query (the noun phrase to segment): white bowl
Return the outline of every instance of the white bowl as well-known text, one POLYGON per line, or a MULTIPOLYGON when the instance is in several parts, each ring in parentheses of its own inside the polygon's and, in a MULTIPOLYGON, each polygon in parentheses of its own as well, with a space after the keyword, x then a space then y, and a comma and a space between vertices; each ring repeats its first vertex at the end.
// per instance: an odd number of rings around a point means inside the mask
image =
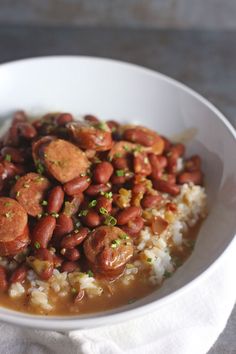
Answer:
POLYGON ((51 111, 69 111, 76 115, 91 113, 105 119, 115 119, 125 122, 137 122, 150 127, 167 136, 179 135, 186 140, 188 154, 197 153, 203 158, 203 167, 206 177, 206 183, 209 205, 209 216, 203 223, 194 252, 185 264, 169 279, 165 281, 161 289, 133 304, 98 314, 68 317, 46 317, 29 315, 1 308, 0 313, 1 320, 24 326, 54 330, 67 330, 97 326, 126 320, 164 306, 175 300, 190 288, 201 286, 201 279, 212 271, 223 255, 227 254, 226 249, 232 245, 236 229, 236 200, 235 196, 236 186, 236 134, 233 128, 219 111, 210 103, 187 87, 171 79, 156 72, 130 64, 110 60, 85 57, 47 57, 19 61, 6 64, 0 66, 0 116, 3 120, 12 112, 18 109, 23 109, 30 113, 35 114, 51 111))

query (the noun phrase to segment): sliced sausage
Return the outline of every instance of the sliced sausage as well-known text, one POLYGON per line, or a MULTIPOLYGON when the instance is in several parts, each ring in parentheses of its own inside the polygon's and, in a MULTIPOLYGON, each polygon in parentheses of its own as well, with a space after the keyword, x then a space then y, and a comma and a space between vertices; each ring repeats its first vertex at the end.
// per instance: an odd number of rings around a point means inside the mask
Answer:
POLYGON ((0 200, 0 256, 4 256, 15 255, 24 249, 29 243, 29 232, 27 224, 28 220, 27 214, 23 207, 19 203, 13 199, 5 197, 1 197, 0 200))
POLYGON ((85 255, 93 271, 107 278, 111 279, 121 275, 124 269, 127 262, 132 258, 133 254, 133 243, 129 236, 124 233, 121 229, 117 227, 106 226, 102 226, 97 228, 89 234, 83 244, 84 250, 85 255))
POLYGON ((79 122, 74 122, 67 125, 72 136, 74 140, 79 147, 83 149, 89 149, 99 151, 106 151, 111 149, 112 145, 112 135, 109 127, 105 128, 99 123, 95 126, 79 122))
POLYGON ((45 196, 47 191, 50 187, 50 183, 47 178, 39 174, 31 172, 19 178, 13 187, 11 191, 11 196, 17 199, 17 200, 24 208, 28 214, 32 216, 36 216, 42 213, 43 209, 41 204, 45 196))
POLYGON ((89 162, 84 152, 80 150, 77 146, 65 140, 61 139, 57 139, 51 141, 44 149, 44 164, 48 172, 52 176, 61 183, 65 183, 77 177, 86 172, 89 166, 89 162))
POLYGON ((33 245, 36 249, 41 248, 47 248, 48 244, 52 238, 53 232, 56 226, 56 218, 50 215, 48 215, 43 217, 37 222, 32 231, 31 238, 32 243, 33 245))

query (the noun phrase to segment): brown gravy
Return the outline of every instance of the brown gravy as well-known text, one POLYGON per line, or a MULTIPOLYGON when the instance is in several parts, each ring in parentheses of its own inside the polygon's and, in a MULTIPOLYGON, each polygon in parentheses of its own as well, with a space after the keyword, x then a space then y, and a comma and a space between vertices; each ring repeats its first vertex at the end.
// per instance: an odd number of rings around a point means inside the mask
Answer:
MULTIPOLYGON (((144 273, 141 277, 139 272, 132 281, 128 285, 124 285, 119 279, 111 283, 106 283, 105 289, 102 295, 91 298, 87 297, 77 304, 74 304, 73 299, 73 294, 63 297, 59 297, 52 293, 48 296, 55 296, 57 300, 55 308, 50 313, 40 312, 40 309, 33 307, 28 304, 28 299, 25 295, 19 298, 13 299, 6 293, 0 294, 0 304, 5 307, 21 312, 34 314, 53 315, 75 315, 100 312, 103 311, 108 310, 132 303, 146 296, 156 289, 157 289, 157 285, 151 285, 147 280, 147 278, 144 273)), ((190 230, 184 238, 185 242, 181 248, 172 248, 171 255, 176 261, 176 267, 178 267, 189 257, 192 252, 194 244, 201 226, 202 220, 193 227, 190 230)))

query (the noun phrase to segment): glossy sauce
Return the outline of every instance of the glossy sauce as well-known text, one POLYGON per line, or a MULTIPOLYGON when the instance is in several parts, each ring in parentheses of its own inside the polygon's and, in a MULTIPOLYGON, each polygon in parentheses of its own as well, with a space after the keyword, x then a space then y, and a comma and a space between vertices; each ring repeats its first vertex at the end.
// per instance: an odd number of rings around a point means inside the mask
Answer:
MULTIPOLYGON (((143 274, 139 273, 135 275, 135 279, 130 281, 130 284, 126 285, 119 279, 113 282, 103 282, 103 286, 104 290, 101 296, 95 296, 91 298, 86 297, 80 302, 76 304, 74 302, 74 295, 70 294, 64 297, 58 297, 58 295, 52 292, 49 295, 49 303, 50 301, 50 297, 55 297, 55 308, 48 313, 46 313, 39 308, 30 306, 28 303, 28 296, 23 296, 16 299, 11 299, 7 293, 0 294, 0 304, 5 307, 13 309, 21 312, 32 313, 47 315, 75 315, 105 311, 125 305, 131 304, 136 301, 146 296, 158 288, 159 286, 150 284, 148 281, 148 274, 143 274)), ((190 229, 188 233, 184 238, 185 241, 180 248, 172 247, 171 254, 176 263, 176 268, 182 265, 185 260, 189 257, 192 252, 194 244, 201 226, 202 220, 195 225, 195 226, 190 229)))

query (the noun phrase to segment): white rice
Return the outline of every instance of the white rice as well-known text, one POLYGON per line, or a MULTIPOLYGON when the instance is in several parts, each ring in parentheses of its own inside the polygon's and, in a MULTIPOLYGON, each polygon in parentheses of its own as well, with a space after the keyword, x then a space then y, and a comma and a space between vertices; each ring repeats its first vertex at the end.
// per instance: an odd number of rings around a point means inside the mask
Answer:
POLYGON ((12 284, 11 285, 8 291, 10 297, 12 298, 16 298, 20 297, 25 293, 25 289, 23 285, 21 283, 17 282, 12 284))
POLYGON ((166 202, 176 203, 178 212, 172 215, 167 211, 165 206, 159 210, 150 210, 154 216, 158 216, 169 222, 169 226, 159 235, 153 234, 150 227, 146 227, 141 231, 137 248, 140 258, 144 262, 139 266, 140 271, 145 267, 150 269, 150 275, 149 279, 152 284, 160 284, 166 276, 173 272, 175 268, 175 265, 172 258, 171 258, 169 245, 172 243, 177 247, 181 247, 184 241, 184 236, 190 227, 194 226, 200 218, 206 216, 206 196, 204 188, 202 187, 191 184, 184 184, 181 188, 180 194, 175 198, 168 200, 168 195, 166 202), (174 219, 170 223, 168 217, 170 217, 174 219), (152 245, 150 247, 150 240, 152 245))

